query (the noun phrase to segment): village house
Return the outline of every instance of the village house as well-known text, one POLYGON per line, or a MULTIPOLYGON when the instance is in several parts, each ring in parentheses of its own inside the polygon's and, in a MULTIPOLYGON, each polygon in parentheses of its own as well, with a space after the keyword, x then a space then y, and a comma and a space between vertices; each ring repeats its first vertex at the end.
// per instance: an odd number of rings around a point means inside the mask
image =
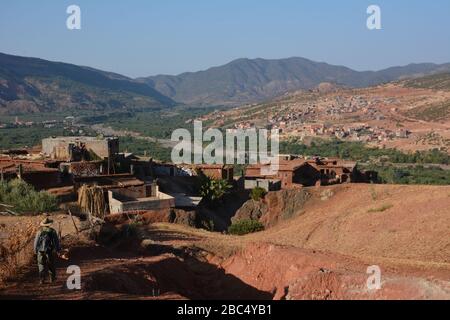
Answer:
POLYGON ((91 160, 104 160, 110 158, 119 153, 119 142, 118 138, 108 138, 86 137, 50 137, 42 140, 42 153, 46 156, 54 159, 72 162, 72 161, 91 160))
POLYGON ((356 170, 356 162, 344 161, 340 159, 334 158, 330 159, 320 158, 316 158, 306 161, 312 166, 320 173, 320 177, 321 183, 326 184, 342 183, 351 182, 356 182, 357 173, 356 170))
POLYGON ((280 159, 278 170, 275 174, 271 172, 270 164, 260 164, 248 166, 245 173, 246 186, 248 186, 252 184, 246 180, 254 180, 267 179, 276 181, 278 179, 281 183, 281 189, 287 189, 295 187, 308 186, 313 186, 320 177, 319 172, 304 159, 297 158, 297 159, 290 160, 280 159))
POLYGON ((112 189, 108 191, 108 201, 110 214, 115 214, 127 212, 169 209, 176 206, 175 198, 167 194, 160 192, 157 183, 152 183, 150 184, 146 184, 142 186, 141 190, 132 190, 128 188, 122 188, 112 189))
POLYGON ((61 185, 62 179, 60 171, 56 168, 52 167, 53 163, 45 161, 35 161, 31 160, 15 159, 8 157, 2 157, 0 160, 0 181, 9 181, 18 178, 34 186, 37 190, 41 190, 56 187, 61 185))
POLYGON ((185 164, 177 165, 169 163, 163 163, 153 162, 152 167, 156 177, 172 176, 170 177, 196 176, 199 172, 212 179, 232 181, 234 177, 234 170, 232 166, 221 164, 201 164, 197 165, 185 164))
POLYGON ((255 187, 261 187, 268 191, 273 191, 277 186, 278 181, 281 189, 287 189, 304 186, 324 185, 344 183, 367 182, 376 181, 377 177, 376 173, 372 172, 362 172, 358 170, 355 162, 334 158, 321 158, 317 157, 310 159, 301 158, 297 156, 289 155, 280 156, 279 170, 274 173, 270 172, 270 165, 252 165, 247 167, 245 174, 245 180, 244 184, 246 189, 251 189, 255 187))
POLYGON ((209 178, 219 180, 233 181, 234 175, 234 171, 232 166, 220 164, 213 164, 211 165, 205 164, 201 165, 195 165, 195 169, 199 171, 209 178))

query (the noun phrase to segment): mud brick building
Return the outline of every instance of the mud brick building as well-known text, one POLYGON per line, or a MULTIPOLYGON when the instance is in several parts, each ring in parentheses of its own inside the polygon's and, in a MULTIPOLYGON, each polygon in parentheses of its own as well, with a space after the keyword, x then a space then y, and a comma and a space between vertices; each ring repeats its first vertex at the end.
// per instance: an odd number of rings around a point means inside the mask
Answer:
POLYGON ((152 162, 151 165, 152 170, 153 174, 157 177, 182 177, 193 176, 195 175, 195 171, 191 168, 186 166, 178 166, 174 164, 168 163, 152 162))
POLYGON ((101 161, 91 161, 87 162, 78 162, 60 163, 60 169, 62 172, 66 172, 76 177, 94 177, 104 173, 104 163, 101 161))
POLYGON ((155 176, 169 176, 173 177, 188 176, 196 176, 199 172, 212 179, 221 179, 229 181, 233 181, 234 175, 234 170, 232 166, 220 164, 213 164, 211 165, 207 164, 195 165, 187 164, 183 165, 179 165, 164 163, 160 163, 154 162, 152 165, 153 173, 154 171, 155 176))
POLYGON ((280 159, 278 171, 274 173, 271 172, 270 165, 263 165, 261 164, 248 166, 245 173, 246 184, 249 185, 248 179, 249 180, 268 179, 281 181, 281 188, 286 189, 303 186, 313 186, 320 178, 320 172, 304 159, 294 159, 292 160, 280 159))
POLYGON ((197 165, 195 166, 195 170, 197 170, 201 172, 206 176, 212 179, 218 179, 216 180, 224 179, 222 180, 232 181, 234 177, 234 171, 232 166, 224 165, 212 165, 205 164, 201 165, 197 165))
POLYGON ((108 200, 110 213, 113 214, 136 211, 143 211, 167 209, 175 207, 175 198, 167 194, 160 192, 157 183, 150 184, 145 184, 141 190, 143 192, 138 192, 131 190, 128 188, 119 188, 108 190, 108 200))
POLYGON ((9 181, 18 178, 34 186, 37 190, 41 190, 56 187, 61 185, 62 179, 60 171, 56 168, 50 167, 54 164, 52 162, 14 159, 6 157, 4 158, 0 158, 0 180, 9 181))
MULTIPOLYGON (((84 155, 80 154, 85 149, 91 157, 95 157, 99 160, 104 160, 116 155, 119 153, 119 142, 118 138, 108 138, 86 137, 54 137, 48 138, 42 140, 42 153, 51 158, 66 161, 76 161, 87 160, 87 159, 82 159, 84 155)), ((88 159, 92 160, 96 159, 88 159)))
POLYGON ((278 172, 274 173, 264 173, 270 169, 270 165, 254 165, 247 167, 245 175, 245 185, 247 189, 255 185, 262 186, 261 179, 272 181, 281 180, 281 189, 287 189, 300 186, 329 185, 329 184, 350 183, 376 181, 377 176, 375 172, 362 172, 358 170, 356 162, 346 161, 336 158, 320 158, 306 159, 288 155, 290 156, 283 155, 280 159, 278 172))
POLYGON ((330 184, 352 182, 357 182, 359 174, 356 167, 356 162, 349 161, 345 161, 337 158, 331 158, 327 159, 323 158, 317 158, 313 159, 307 160, 308 163, 320 172, 321 182, 325 184, 330 184))

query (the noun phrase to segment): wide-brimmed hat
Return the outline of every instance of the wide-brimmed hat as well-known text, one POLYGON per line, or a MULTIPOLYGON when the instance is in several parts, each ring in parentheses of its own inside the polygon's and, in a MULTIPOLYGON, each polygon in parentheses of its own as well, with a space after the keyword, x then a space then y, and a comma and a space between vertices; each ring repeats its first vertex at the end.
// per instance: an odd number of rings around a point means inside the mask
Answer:
POLYGON ((52 225, 53 224, 53 220, 52 220, 47 217, 46 219, 45 217, 45 219, 41 221, 40 226, 43 227, 48 227, 52 225))

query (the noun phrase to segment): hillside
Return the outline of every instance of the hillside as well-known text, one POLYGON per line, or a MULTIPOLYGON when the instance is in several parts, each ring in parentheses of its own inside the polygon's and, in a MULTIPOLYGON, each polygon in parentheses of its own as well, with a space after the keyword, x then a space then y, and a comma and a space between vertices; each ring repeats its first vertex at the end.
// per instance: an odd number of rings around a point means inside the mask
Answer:
POLYGON ((403 82, 406 87, 417 88, 429 89, 438 90, 450 90, 450 73, 444 73, 440 74, 437 74, 419 78, 415 79, 407 80, 403 82))
MULTIPOLYGON (((444 100, 436 103, 426 104, 416 107, 410 109, 407 114, 413 118, 425 121, 445 121, 449 119, 450 115, 450 100, 444 100)), ((423 89, 438 91, 450 92, 450 73, 444 73, 442 74, 437 74, 415 79, 412 79, 401 82, 402 85, 408 88, 423 89)))
MULTIPOLYGON (((124 241, 121 246, 103 247, 76 234, 68 216, 54 216, 55 220, 61 223, 68 260, 60 261, 58 273, 64 274, 68 265, 79 265, 82 271, 82 290, 67 290, 64 285, 65 277, 60 277, 54 285, 36 286, 35 265, 31 266, 0 291, 0 297, 7 299, 172 299, 177 298, 200 299, 433 299, 448 299, 450 295, 450 271, 448 227, 449 187, 364 185, 341 185, 332 187, 307 189, 313 195, 298 215, 262 232, 241 237, 219 234, 172 224, 159 224, 141 225, 139 242, 124 241), (381 267, 382 289, 371 291, 367 289, 367 267, 373 265, 381 267)), ((20 218, 3 217, 4 232, 20 218)), ((20 221, 32 219, 39 222, 39 217, 21 217, 20 221)))
POLYGON ((228 128, 261 128, 269 126, 282 131, 280 136, 282 140, 299 139, 308 144, 311 139, 338 139, 342 141, 363 143, 378 148, 393 148, 407 152, 423 151, 437 149, 447 153, 450 149, 450 90, 446 90, 449 83, 449 73, 444 73, 361 88, 351 88, 322 83, 313 89, 290 92, 258 104, 249 104, 230 109, 210 113, 202 118, 213 126, 228 128))
POLYGON ((222 66, 211 68, 205 71, 184 73, 177 76, 161 75, 138 79, 148 84, 160 92, 177 101, 189 104, 212 104, 219 105, 238 104, 266 100, 290 91, 313 88, 323 82, 330 82, 352 87, 363 87, 398 80, 405 77, 425 75, 432 73, 450 71, 450 64, 439 65, 427 63, 421 64, 412 64, 401 67, 394 67, 375 72, 371 71, 358 72, 343 66, 336 66, 325 63, 321 63, 302 58, 290 58, 281 60, 249 59, 239 59, 222 66))
POLYGON ((205 71, 184 73, 177 76, 159 75, 146 78, 132 79, 118 74, 65 63, 47 61, 42 59, 21 57, 0 53, 0 114, 19 114, 41 112, 59 112, 67 110, 82 110, 99 111, 123 109, 132 110, 141 110, 158 108, 175 105, 175 101, 180 103, 196 105, 234 105, 251 102, 261 102, 292 91, 313 88, 325 82, 351 87, 364 87, 397 80, 440 72, 450 71, 450 64, 413 64, 402 67, 395 67, 375 72, 371 71, 359 72, 345 67, 316 62, 302 58, 292 58, 275 60, 255 59, 239 59, 222 66, 211 68, 205 71))
POLYGON ((52 62, 40 59, 14 56, 0 53, 0 114, 18 114, 25 113, 85 110, 96 111, 126 109, 149 109, 165 107, 174 105, 173 101, 146 85, 120 75, 64 63, 52 62))
MULTIPOLYGON (((450 189, 447 185, 442 187, 430 186, 355 185, 347 186, 344 185, 326 188, 332 191, 327 193, 329 198, 322 197, 323 190, 303 209, 304 213, 300 216, 267 231, 263 236, 266 241, 303 248, 322 250, 374 260, 397 262, 406 262, 417 265, 428 264, 445 264, 450 267, 450 240, 446 236, 448 228, 448 209, 450 205, 450 189)), ((263 234, 251 236, 252 240, 262 239, 263 234)))

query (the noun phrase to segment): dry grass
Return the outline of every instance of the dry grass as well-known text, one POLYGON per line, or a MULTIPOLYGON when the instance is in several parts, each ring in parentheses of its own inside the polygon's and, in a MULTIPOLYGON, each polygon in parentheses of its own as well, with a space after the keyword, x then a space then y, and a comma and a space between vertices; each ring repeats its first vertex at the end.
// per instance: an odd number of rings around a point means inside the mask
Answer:
POLYGON ((368 212, 369 213, 383 212, 392 208, 394 206, 391 204, 385 204, 380 207, 374 208, 369 209, 368 212))
POLYGON ((31 222, 25 225, 14 227, 13 229, 8 231, 8 237, 0 243, 0 284, 1 284, 10 279, 16 277, 21 268, 29 264, 32 260, 34 256, 33 245, 34 238, 38 228, 36 225, 31 222))
MULTIPOLYGON (((152 225, 155 230, 170 232, 177 235, 180 240, 176 240, 177 244, 188 245, 194 243, 196 247, 213 254, 222 258, 227 258, 233 255, 240 250, 241 250, 246 246, 248 242, 246 237, 228 235, 224 235, 216 232, 212 232, 202 229, 197 229, 176 224, 158 223, 152 225), (197 239, 195 240, 189 240, 191 239, 197 239)), ((157 237, 152 237, 153 240, 160 241, 157 237)))

